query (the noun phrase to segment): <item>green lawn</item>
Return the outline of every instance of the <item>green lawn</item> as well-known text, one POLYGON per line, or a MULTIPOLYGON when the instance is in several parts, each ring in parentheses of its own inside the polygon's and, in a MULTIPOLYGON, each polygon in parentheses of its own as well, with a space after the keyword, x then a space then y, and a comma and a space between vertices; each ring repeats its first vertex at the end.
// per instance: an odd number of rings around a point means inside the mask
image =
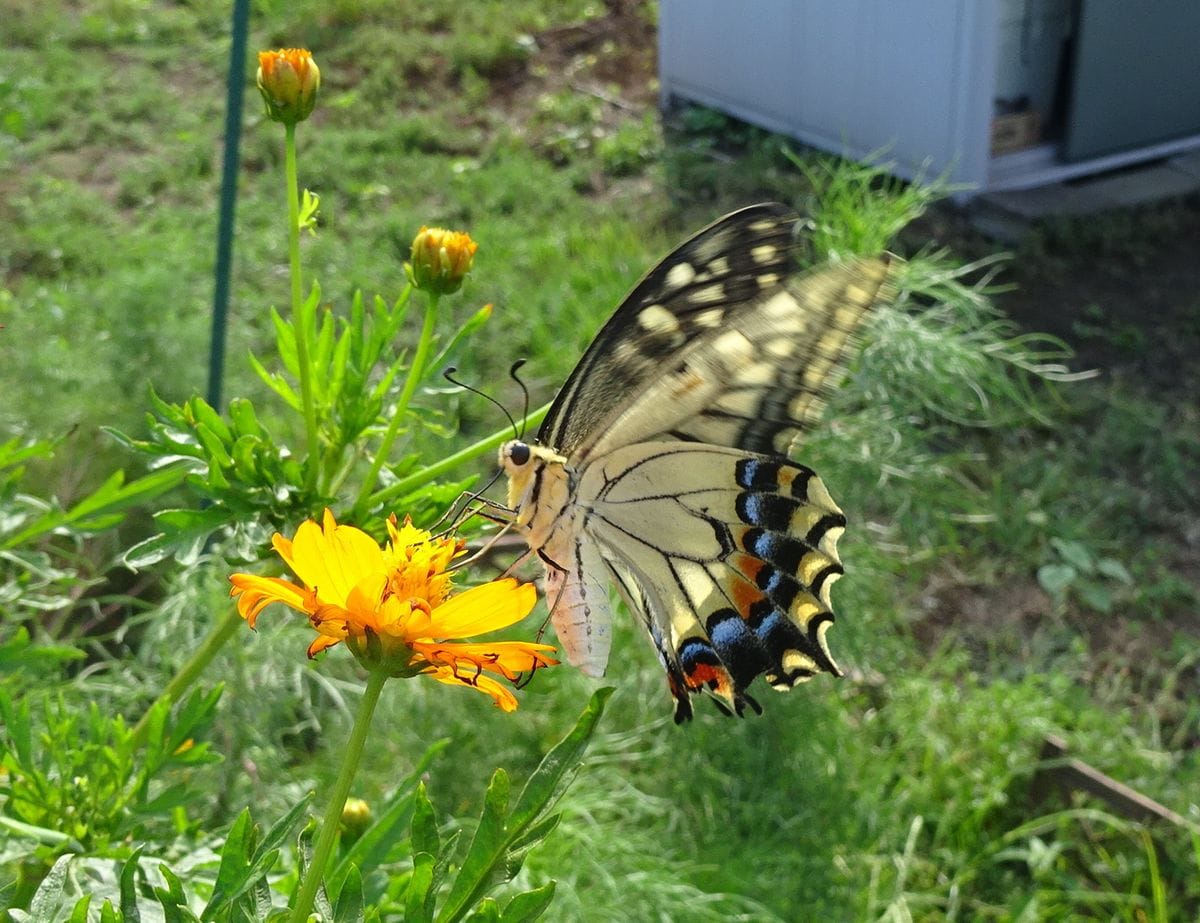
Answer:
MULTIPOLYGON (((320 281, 323 307, 343 317, 355 292, 397 298, 412 236, 422 224, 468 229, 480 245, 472 278, 445 308, 455 323, 492 302, 492 319, 454 355, 461 376, 516 411, 522 398, 506 369, 522 356, 534 407, 551 397, 599 325, 642 272, 684 235, 740 204, 780 198, 813 215, 812 260, 832 250, 894 250, 908 259, 897 305, 881 311, 824 428, 803 450, 850 517, 831 642, 848 678, 820 678, 785 697, 762 691, 765 715, 731 722, 703 703, 690 727, 671 725, 668 693, 651 649, 622 613, 607 681, 617 688, 554 832, 528 856, 514 887, 559 882, 549 920, 1186 920, 1200 915, 1200 842, 1192 828, 1123 820, 1103 798, 1033 790, 1044 735, 1064 736, 1074 755, 1200 825, 1197 525, 1200 520, 1200 423, 1184 392, 1149 383, 1123 355, 1146 352, 1135 325, 1087 313, 1063 335, 1105 336, 1102 375, 1077 378, 1059 343, 1005 317, 999 283, 1086 270, 1108 227, 1132 273, 1164 228, 1192 227, 1195 202, 1044 232, 993 279, 995 246, 966 232, 947 209, 894 233, 933 197, 849 165, 782 153, 782 140, 701 110, 677 114, 664 131, 653 109, 653 7, 600 3, 262 2, 254 8, 250 48, 311 47, 324 76, 317 113, 299 128, 300 184, 321 196, 319 232, 302 240, 306 277, 320 281)), ((147 437, 150 388, 170 402, 205 392, 228 30, 223 4, 17 0, 6 12, 0 56, 0 380, 0 438, 53 442, 53 453, 6 469, 0 535, 11 536, 43 504, 70 506, 119 468, 140 476, 146 463, 99 427, 147 437)), ((150 531, 152 511, 199 502, 183 489, 132 509, 120 526, 66 529, 3 552, 0 652, 26 627, 38 646, 75 645, 84 659, 0 655, 0 693, 63 735, 53 785, 68 790, 67 767, 90 771, 83 717, 69 731, 53 714, 139 717, 227 607, 228 548, 131 574, 113 562, 150 531)), ((0 900, 28 909, 32 887, 63 851, 123 860, 141 843, 184 877, 212 880, 215 851, 244 806, 267 828, 309 791, 330 785, 363 682, 342 649, 308 665, 303 620, 269 610, 255 635, 239 630, 200 683, 225 687, 214 718, 195 732, 221 760, 172 769, 197 794, 107 840, 34 842, 16 823, 0 823, 0 900)), ((538 674, 511 716, 464 692, 413 681, 387 687, 354 793, 379 807, 437 740, 426 783, 447 834, 473 828, 486 782, 498 765, 523 780, 580 712, 595 684, 565 667, 538 674)), ((249 60, 226 396, 251 398, 265 425, 299 446, 302 428, 245 359, 273 356, 271 308, 289 305, 281 132, 262 116, 249 60)), ((505 425, 497 408, 439 385, 417 394, 414 406, 438 417, 409 444, 427 463, 505 425)), ((18 743, 1 732, 0 820, 30 820, 12 801, 18 743)), ((413 311, 397 349, 414 343, 420 317, 413 311)))

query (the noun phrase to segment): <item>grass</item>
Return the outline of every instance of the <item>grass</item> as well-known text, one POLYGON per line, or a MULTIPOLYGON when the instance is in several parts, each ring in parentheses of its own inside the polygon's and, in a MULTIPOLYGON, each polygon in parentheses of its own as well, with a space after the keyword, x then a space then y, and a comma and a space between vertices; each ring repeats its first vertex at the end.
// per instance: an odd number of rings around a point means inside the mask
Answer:
MULTIPOLYGON (((770 196, 805 205, 814 222, 810 258, 893 245, 909 257, 897 306, 880 314, 826 427, 803 451, 853 518, 832 643, 850 678, 766 698, 764 717, 735 723, 705 713, 688 729, 670 727, 662 678, 632 624, 619 623, 603 739, 564 804, 565 821, 522 872, 531 883, 559 879, 557 919, 1183 920, 1200 909, 1199 862, 1187 833, 1120 821, 1097 799, 1035 800, 1030 789, 1043 734, 1062 733, 1080 757, 1184 814, 1197 816, 1196 575, 1181 540, 1181 522, 1196 520, 1200 443, 1194 411, 1115 375, 1073 381, 1063 344, 1016 327, 995 306, 1006 273, 993 254, 961 261, 949 241, 895 237, 933 194, 885 181, 878 170, 787 156, 780 138, 695 110, 661 133, 644 104, 654 93, 592 79, 606 62, 633 67, 620 41, 565 53, 546 30, 605 20, 594 3, 375 3, 259 3, 250 45, 309 44, 327 80, 316 118, 300 130, 301 182, 322 196, 320 234, 304 242, 306 266, 336 310, 358 289, 395 297, 410 236, 421 223, 468 227, 481 245, 476 273, 454 311, 496 303, 491 328, 460 357, 461 373, 515 407, 518 397, 504 370, 525 355, 534 404, 549 397, 620 296, 674 240, 731 207, 770 196), (1075 590, 1051 601, 1036 580, 1065 541, 1122 564, 1134 581, 1110 586, 1113 609, 1102 614, 1075 590)), ((150 386, 172 400, 204 389, 226 22, 214 7, 115 1, 82 5, 23 2, 14 6, 0 66, 0 333, 12 346, 0 371, 3 434, 57 441, 56 458, 33 466, 20 491, 69 501, 132 459, 96 435, 102 423, 137 432, 150 386)), ((185 830, 226 828, 243 803, 279 817, 304 789, 329 783, 360 684, 346 657, 302 666, 307 629, 265 616, 259 635, 238 638, 219 668, 227 689, 211 740, 224 761, 194 770, 203 795, 179 822, 185 830)), ((410 683, 385 695, 360 794, 379 803, 435 740, 452 739, 435 761, 430 794, 455 827, 466 824, 495 765, 523 773, 579 710, 591 684, 566 669, 537 677, 514 717, 410 683)), ((74 702, 136 716, 201 637, 223 602, 227 566, 214 561, 183 572, 165 569, 127 598, 112 581, 45 621, 90 654, 59 683, 49 671, 39 682, 74 702)), ((279 231, 281 147, 248 97, 227 392, 272 406, 241 356, 270 338, 267 306, 285 301, 285 242, 279 231)), ((1027 273, 1088 260, 1094 241, 1055 225, 1017 256, 1027 273)), ((452 396, 449 414, 466 438, 498 428, 495 410, 473 397, 452 396)), ((1121 218, 1115 259, 1144 260, 1149 236, 1134 218, 1121 218)), ((114 549, 101 542, 77 549, 90 571, 105 573, 114 549)), ((1178 226, 1168 210, 1150 228, 1178 226)))

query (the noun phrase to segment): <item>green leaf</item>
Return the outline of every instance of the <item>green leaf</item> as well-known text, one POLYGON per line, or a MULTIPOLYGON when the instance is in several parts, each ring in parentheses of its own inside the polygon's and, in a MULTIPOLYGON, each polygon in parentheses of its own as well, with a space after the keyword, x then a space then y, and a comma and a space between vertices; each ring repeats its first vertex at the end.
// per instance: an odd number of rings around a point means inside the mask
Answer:
POLYGON ((117 912, 112 906, 109 900, 106 899, 101 908, 100 919, 100 923, 122 923, 117 912))
POLYGON ((421 851, 436 857, 440 854, 440 839, 435 811, 427 795, 424 783, 422 781, 418 786, 414 797, 411 839, 414 852, 421 851))
POLYGON ((435 857, 427 852, 413 852, 413 869, 409 878, 405 901, 405 923, 432 923, 436 896, 434 885, 435 857))
POLYGON ((270 313, 276 334, 276 350, 286 370, 294 377, 299 378, 299 369, 294 328, 272 307, 270 313))
POLYGON ((85 531, 97 531, 102 525, 106 528, 121 520, 112 518, 132 506, 159 495, 181 484, 187 473, 181 466, 172 466, 154 472, 125 485, 122 471, 115 472, 97 490, 66 511, 56 510, 41 516, 16 533, 5 538, 0 548, 14 548, 32 539, 65 525, 73 525, 85 531))
POLYGON ((239 397, 231 400, 228 407, 228 414, 233 425, 234 432, 237 437, 250 436, 262 438, 267 434, 258 419, 252 402, 248 399, 239 397))
POLYGON ((31 643, 29 634, 26 626, 18 626, 13 636, 0 645, 0 674, 55 664, 86 657, 86 653, 74 647, 51 645, 34 647, 31 643))
POLYGON ((426 368, 426 375, 431 370, 440 371, 461 341, 482 327, 490 318, 493 312, 492 305, 485 305, 477 311, 452 335, 446 345, 426 368))
POLYGON ((138 847, 123 864, 120 875, 120 909, 124 923, 140 923, 140 915, 137 898, 136 883, 142 847, 138 847))
POLYGON ((486 898, 479 905, 469 918, 470 923, 499 923, 501 918, 498 904, 492 898, 486 898))
POLYGON ((158 533, 130 547, 121 557, 122 563, 129 569, 136 572, 141 569, 152 566, 170 556, 176 546, 176 539, 161 533, 158 533))
POLYGON ((1093 580, 1080 580, 1076 587, 1079 596, 1085 605, 1101 614, 1110 614, 1113 608, 1113 595, 1105 585, 1093 580))
POLYGON ((561 820, 561 814, 555 813, 540 818, 532 824, 528 826, 520 836, 515 838, 510 845, 505 864, 506 873, 509 878, 514 877, 519 871, 527 853, 546 838, 558 825, 561 820))
POLYGON ((205 400, 199 397, 193 397, 189 403, 189 408, 198 426, 203 426, 216 436, 223 443, 230 443, 234 437, 232 430, 218 412, 205 400))
POLYGON ((556 802, 576 773, 612 690, 606 687, 594 693, 574 729, 548 752, 523 789, 511 813, 507 811, 509 790, 507 774, 498 768, 486 793, 483 812, 470 847, 438 918, 439 923, 448 923, 461 919, 492 883, 513 844, 522 843, 522 838, 546 810, 556 802))
POLYGON ((31 901, 29 915, 30 923, 61 923, 61 909, 64 898, 64 888, 69 866, 74 856, 69 854, 58 858, 38 887, 31 901))
POLYGON ((438 919, 440 923, 460 919, 490 884, 493 871, 502 859, 508 840, 506 824, 510 786, 508 775, 503 769, 496 769, 485 794, 482 814, 470 846, 438 919))
POLYGON ((1067 564, 1071 565, 1078 573, 1091 575, 1095 570, 1095 560, 1089 549, 1080 542, 1051 538, 1050 543, 1067 564))
POLYGON ((1096 568, 1098 572, 1104 576, 1118 581, 1126 585, 1132 585, 1134 581, 1130 573, 1121 562, 1111 558, 1101 558, 1096 563, 1096 568))
POLYGON ((204 424, 198 424, 195 429, 197 436, 209 458, 210 467, 228 468, 232 466, 232 459, 227 450, 224 443, 219 436, 204 424))
POLYGON ((583 757, 613 689, 605 686, 594 693, 574 729, 548 752, 523 789, 513 810, 509 824, 514 828, 523 828, 555 803, 565 790, 582 764, 583 757))
POLYGON ((6 687, 0 687, 0 715, 7 730, 7 736, 16 755, 20 766, 28 771, 34 769, 32 750, 32 721, 29 701, 25 697, 19 702, 13 702, 6 687))
POLYGON ((242 893, 249 878, 250 859, 254 832, 249 808, 245 808, 238 816, 229 832, 221 851, 221 858, 211 899, 200 916, 206 919, 215 916, 217 910, 225 908, 242 893))
POLYGON ((1075 569, 1069 565, 1063 564, 1048 564, 1038 568, 1037 577, 1039 583, 1046 592, 1056 597, 1061 597, 1072 583, 1077 579, 1078 575, 1075 569))
POLYGON ((552 903, 557 882, 551 881, 542 887, 515 895, 506 906, 500 918, 500 923, 532 923, 540 918, 552 903))
POLYGON ((86 894, 78 900, 69 919, 69 923, 87 923, 88 919, 87 913, 90 903, 92 895, 86 894))
POLYGON ((154 890, 163 911, 164 923, 194 923, 198 919, 188 908, 187 898, 182 882, 171 870, 167 865, 159 863, 158 869, 167 884, 166 888, 156 886, 154 890))
POLYGON ((293 410, 300 410, 302 406, 302 401, 300 397, 282 376, 268 371, 252 353, 248 358, 253 369, 262 381, 270 388, 293 410))
POLYGON ((361 875, 356 867, 352 866, 350 870, 346 876, 337 897, 333 910, 333 923, 361 923, 364 919, 364 899, 361 875))

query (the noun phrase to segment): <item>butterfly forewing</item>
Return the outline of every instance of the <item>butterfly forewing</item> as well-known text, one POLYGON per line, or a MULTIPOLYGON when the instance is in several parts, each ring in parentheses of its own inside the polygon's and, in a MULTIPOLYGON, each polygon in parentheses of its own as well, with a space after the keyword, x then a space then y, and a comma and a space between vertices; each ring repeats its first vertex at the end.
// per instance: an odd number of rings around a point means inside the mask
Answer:
POLYGON ((646 275, 599 332, 557 396, 539 432, 539 442, 570 456, 589 436, 602 429, 625 400, 661 374, 663 363, 672 360, 698 339, 709 336, 726 322, 728 313, 752 304, 764 293, 778 288, 789 271, 796 218, 779 205, 757 205, 738 211, 696 234, 646 275))

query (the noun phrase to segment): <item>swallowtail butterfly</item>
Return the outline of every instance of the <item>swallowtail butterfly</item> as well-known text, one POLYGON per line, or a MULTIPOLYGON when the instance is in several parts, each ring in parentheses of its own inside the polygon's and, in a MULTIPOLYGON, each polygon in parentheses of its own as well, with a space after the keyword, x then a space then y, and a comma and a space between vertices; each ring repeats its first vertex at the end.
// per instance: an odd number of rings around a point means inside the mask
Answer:
POLYGON ((820 672, 841 675, 824 637, 833 620, 829 589, 842 570, 836 547, 846 519, 814 471, 787 457, 794 442, 816 423, 859 325, 888 278, 887 258, 859 259, 791 275, 797 220, 780 205, 756 205, 728 215, 685 242, 644 277, 597 335, 551 406, 534 443, 512 440, 499 450, 516 528, 545 564, 552 621, 568 660, 590 675, 603 674, 611 645, 609 583, 645 625, 666 671, 678 723, 692 717, 691 694, 708 693, 727 714, 762 709, 745 690, 758 675, 782 691, 820 672))

